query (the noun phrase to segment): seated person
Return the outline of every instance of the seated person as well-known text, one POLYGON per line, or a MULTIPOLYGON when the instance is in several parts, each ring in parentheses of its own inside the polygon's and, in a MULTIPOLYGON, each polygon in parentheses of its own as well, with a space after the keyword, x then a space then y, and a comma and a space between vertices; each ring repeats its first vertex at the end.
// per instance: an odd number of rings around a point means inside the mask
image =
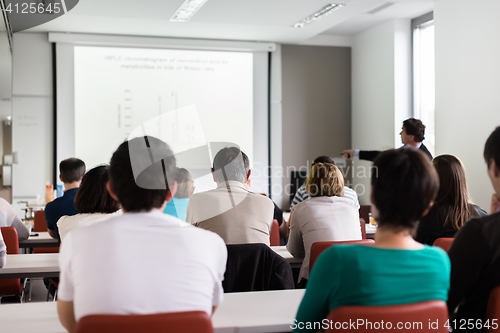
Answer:
POLYGON ((7 255, 6 245, 5 245, 2 234, 0 231, 0 268, 4 267, 6 263, 7 255))
POLYGON ((425 244, 432 245, 437 238, 446 237, 453 237, 464 224, 471 219, 483 216, 488 214, 482 208, 472 203, 467 188, 465 169, 459 159, 451 155, 440 155, 433 159, 433 164, 437 171, 440 182, 440 188, 433 206, 427 215, 422 218, 419 223, 415 240, 425 244))
MULTIPOLYGON (((297 191, 293 200, 290 206, 290 210, 297 204, 310 198, 310 197, 306 190, 305 185, 302 185, 297 191)), ((357 194, 354 190, 344 185, 344 197, 352 201, 355 206, 359 209, 360 207, 357 194)), ((328 163, 334 165, 336 164, 333 158, 328 156, 319 156, 314 160, 312 164, 311 169, 318 163, 328 163)))
MULTIPOLYGON (((485 315, 488 301, 491 290, 500 284, 500 213, 493 214, 471 220, 464 225, 457 234, 448 253, 452 265, 450 290, 448 301, 448 310, 450 314, 450 321, 456 319, 456 323, 470 321, 476 323, 480 320, 485 324, 485 315)), ((487 172, 493 187, 496 198, 500 197, 500 127, 497 127, 487 140, 484 149, 484 158, 488 168, 487 172)), ((496 207, 492 207, 494 212, 496 207)), ((481 330, 476 328, 477 332, 481 330)))
POLYGON ((28 229, 17 215, 11 205, 4 199, 0 197, 0 227, 7 227, 11 226, 15 228, 18 234, 19 241, 28 239, 29 235, 29 231, 28 229))
POLYGON ((362 238, 359 219, 359 210, 350 199, 344 197, 344 178, 341 172, 335 165, 327 163, 316 163, 309 174, 305 184, 306 191, 311 198, 294 206, 290 216, 290 232, 287 249, 293 256, 304 259, 300 271, 298 281, 300 287, 305 286, 309 275, 309 263, 311 246, 314 242, 325 241, 335 241, 358 240, 362 238))
POLYGON ((64 195, 46 204, 45 211, 45 217, 49 234, 53 238, 57 238, 60 242, 60 237, 57 225, 57 223, 62 216, 71 216, 79 213, 78 212, 74 205, 74 199, 86 170, 85 163, 81 160, 74 157, 61 161, 59 166, 60 172, 59 178, 63 182, 64 188, 64 195))
POLYGON ((194 190, 194 183, 189 171, 183 168, 178 168, 175 181, 178 183, 177 191, 171 201, 168 202, 165 208, 164 213, 177 217, 182 220, 186 222, 186 212, 189 199, 193 194, 194 190))
POLYGON ((109 179, 108 174, 108 166, 98 166, 88 171, 84 176, 74 201, 75 207, 79 212, 79 214, 61 217, 57 223, 61 241, 65 238, 66 234, 70 231, 77 228, 91 225, 95 223, 101 222, 118 215, 122 213, 119 209, 119 204, 109 194, 106 188, 107 183, 109 179))
MULTIPOLYGON (((417 150, 405 148, 383 152, 375 161, 371 181, 372 188, 371 193, 372 213, 378 224, 374 246, 352 245, 337 245, 330 248, 320 255, 311 273, 304 296, 296 316, 297 322, 321 323, 331 310, 337 307, 349 305, 391 305, 413 303, 431 300, 447 300, 449 285, 450 262, 446 253, 441 249, 424 245, 413 240, 411 234, 417 222, 429 209, 439 187, 438 176, 425 154, 417 150)), ((294 331, 313 331, 297 327, 294 331)))
POLYGON ((227 244, 263 243, 269 245, 270 230, 272 225, 274 209, 273 202, 265 196, 248 191, 251 172, 249 168, 249 159, 245 153, 234 147, 226 147, 217 153, 213 162, 212 175, 217 185, 216 189, 205 192, 194 194, 188 204, 186 221, 199 227, 216 233, 223 238, 227 244))
MULTIPOLYGON (((425 126, 420 119, 410 118, 403 122, 402 131, 400 132, 402 144, 406 147, 412 147, 420 150, 426 154, 431 161, 433 159, 432 155, 424 144, 422 143, 425 138, 425 126)), ((364 160, 373 161, 380 153, 380 151, 374 151, 354 150, 343 150, 342 156, 347 160, 351 160, 355 157, 364 160)))
POLYGON ((177 186, 174 180, 176 167, 175 157, 167 144, 153 137, 140 137, 121 144, 110 160, 108 190, 110 195, 121 204, 124 214, 90 226, 76 229, 66 235, 60 251, 60 280, 58 298, 58 312, 61 323, 69 332, 73 332, 77 321, 84 316, 95 314, 147 314, 192 311, 204 311, 211 315, 223 297, 222 281, 226 267, 227 251, 225 244, 219 236, 188 224, 163 212, 166 203, 172 199, 177 186), (159 159, 155 164, 149 164, 150 153, 159 159))

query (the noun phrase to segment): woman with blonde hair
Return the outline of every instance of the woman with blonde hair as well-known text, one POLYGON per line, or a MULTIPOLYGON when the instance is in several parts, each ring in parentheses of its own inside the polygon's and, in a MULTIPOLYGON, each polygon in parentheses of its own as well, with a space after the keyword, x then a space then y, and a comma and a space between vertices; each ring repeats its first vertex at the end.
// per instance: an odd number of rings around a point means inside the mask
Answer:
POLYGON ((177 217, 182 220, 186 222, 186 214, 189 198, 193 195, 194 191, 194 182, 189 171, 183 168, 178 168, 176 173, 175 180, 177 183, 177 190, 174 196, 171 201, 167 202, 164 212, 166 214, 177 217))
POLYGON ((359 212, 352 200, 344 197, 344 178, 341 172, 335 165, 328 163, 316 163, 312 167, 305 184, 306 191, 311 198, 294 206, 289 220, 290 234, 287 249, 295 257, 304 259, 299 275, 299 287, 304 287, 309 277, 309 266, 310 250, 313 243, 321 241, 335 241, 358 240, 362 238, 359 220, 359 212))
POLYGON ((456 157, 452 155, 440 155, 433 159, 433 164, 438 174, 440 185, 439 191, 432 207, 428 214, 421 219, 417 231, 415 239, 423 244, 432 245, 437 238, 446 237, 453 237, 464 224, 471 219, 487 215, 486 211, 472 202, 469 196, 466 179, 465 169, 461 161, 456 157))

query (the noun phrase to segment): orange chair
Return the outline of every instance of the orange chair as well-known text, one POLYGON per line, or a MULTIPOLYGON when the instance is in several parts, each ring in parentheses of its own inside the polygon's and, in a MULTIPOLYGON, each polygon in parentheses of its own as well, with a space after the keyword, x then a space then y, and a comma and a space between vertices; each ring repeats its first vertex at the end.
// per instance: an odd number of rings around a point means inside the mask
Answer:
POLYGON ((273 221, 270 236, 270 246, 280 246, 280 240, 279 225, 277 220, 275 219, 273 219, 273 221))
POLYGON ((432 300, 423 302, 401 305, 379 306, 346 306, 333 309, 327 317, 329 323, 333 323, 324 332, 340 331, 338 326, 336 330, 335 325, 341 325, 346 322, 345 327, 340 327, 341 332, 354 332, 375 333, 392 330, 427 333, 447 333, 448 331, 445 324, 448 319, 448 312, 446 303, 440 300, 432 300), (353 327, 349 325, 349 321, 360 324, 359 326, 353 327), (432 324, 437 322, 437 326, 432 324), (399 328, 398 325, 404 325, 399 328), (381 326, 383 321, 383 327, 381 326))
POLYGON ((492 325, 493 321, 500 325, 500 286, 496 286, 498 287, 493 288, 490 294, 487 306, 486 313, 486 320, 489 320, 490 328, 485 329, 485 332, 488 333, 497 332, 499 328, 493 329, 494 326, 492 325))
POLYGON ((450 248, 454 238, 438 238, 434 241, 433 246, 434 246, 442 248, 444 251, 448 252, 449 248, 450 248))
MULTIPOLYGON (((22 303, 24 297, 24 287, 21 283, 21 279, 0 279, 0 296, 19 296, 22 303)), ((6 245, 8 255, 13 254, 19 254, 19 248, 18 233, 14 227, 1 227, 2 236, 6 245)))
POLYGON ((200 311, 193 311, 191 312, 183 312, 140 315, 91 315, 81 318, 77 323, 75 333, 107 333, 111 332, 130 333, 144 332, 153 333, 162 333, 166 332, 173 333, 214 333, 210 316, 206 312, 200 311))
MULTIPOLYGON (((48 230, 45 218, 44 211, 45 210, 38 210, 40 211, 35 211, 34 220, 34 224, 33 231, 36 232, 47 232, 48 230)), ((33 249, 33 253, 58 253, 59 251, 59 247, 46 247, 44 248, 35 248, 33 249)))
POLYGON ((370 239, 363 239, 361 240, 341 241, 337 241, 317 242, 313 243, 311 247, 309 267, 309 272, 311 272, 314 265, 320 254, 324 251, 330 247, 334 245, 343 245, 341 244, 350 245, 370 245, 374 243, 374 240, 370 239))

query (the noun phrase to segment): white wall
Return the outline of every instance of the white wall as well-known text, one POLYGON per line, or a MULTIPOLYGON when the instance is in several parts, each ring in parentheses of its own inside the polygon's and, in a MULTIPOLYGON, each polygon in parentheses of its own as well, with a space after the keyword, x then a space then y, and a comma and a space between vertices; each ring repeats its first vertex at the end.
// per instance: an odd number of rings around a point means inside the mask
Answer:
POLYGON ((15 33, 13 40, 13 102, 12 141, 13 151, 18 153, 19 163, 13 166, 13 202, 27 199, 34 202, 38 193, 44 199, 45 191, 45 184, 47 180, 52 182, 53 174, 53 110, 52 53, 47 34, 15 33))
POLYGON ((486 173, 486 165, 482 156, 485 141, 494 128, 500 125, 500 45, 497 40, 500 35, 500 21, 497 16, 500 11, 500 0, 483 0, 477 6, 466 0, 436 0, 434 14, 435 24, 436 72, 436 154, 453 154, 460 158, 464 164, 467 172, 469 190, 474 201, 488 211, 493 190, 486 173))
MULTIPOLYGON (((410 20, 391 20, 364 31, 354 36, 352 50, 352 148, 367 150, 384 150, 401 146, 398 134, 403 120, 409 116, 410 112, 410 20)), ((360 204, 369 204, 370 167, 373 163, 354 159, 352 163, 354 188, 360 197, 360 204)))

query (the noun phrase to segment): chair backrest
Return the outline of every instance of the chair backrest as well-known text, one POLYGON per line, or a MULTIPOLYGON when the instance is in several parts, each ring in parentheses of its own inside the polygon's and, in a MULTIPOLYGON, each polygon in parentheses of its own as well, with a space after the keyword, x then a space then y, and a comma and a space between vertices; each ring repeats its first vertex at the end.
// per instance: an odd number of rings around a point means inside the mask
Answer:
POLYGON ((280 240, 279 225, 277 220, 275 219, 273 219, 273 221, 270 236, 270 246, 280 246, 280 240))
POLYGON ((19 243, 17 230, 13 227, 0 227, 2 234, 7 250, 7 254, 19 254, 19 243))
POLYGON ((498 328, 493 330, 494 326, 490 324, 494 322, 500 323, 500 286, 496 286, 498 287, 493 288, 490 294, 487 306, 486 315, 486 320, 489 320, 490 327, 485 329, 485 333, 493 332, 497 332, 498 328))
POLYGON ((370 239, 361 239, 363 240, 340 241, 317 242, 313 243, 311 247, 309 266, 309 272, 311 272, 314 265, 320 254, 324 251, 330 247, 334 245, 370 245, 374 243, 374 240, 370 239))
POLYGON ((360 205, 359 212, 359 214, 360 218, 363 218, 367 224, 369 221, 369 214, 371 211, 371 205, 360 205))
POLYGON ((48 231, 44 213, 44 210, 39 210, 34 212, 34 224, 33 231, 36 232, 46 232, 48 231))
POLYGON ((366 221, 362 218, 358 219, 360 220, 360 224, 362 239, 366 239, 366 221))
MULTIPOLYGON (((341 332, 352 332, 379 333, 383 331, 397 330, 400 331, 430 333, 447 333, 448 331, 445 324, 448 319, 448 312, 446 303, 440 300, 432 300, 423 302, 401 305, 379 306, 347 306, 335 308, 327 317, 328 321, 333 323, 332 326, 344 324, 346 326, 340 328, 341 332), (350 321, 360 325, 353 326, 349 325, 350 321)), ((324 332, 329 332, 338 331, 339 327, 329 327, 324 332)))
POLYGON ((144 332, 153 333, 162 333, 166 332, 175 333, 190 333, 194 332, 201 333, 213 333, 213 329, 211 319, 207 313, 203 311, 194 311, 190 312, 183 312, 141 315, 91 315, 83 317, 78 321, 75 329, 75 333, 107 333, 111 332, 130 333, 144 332))
POLYGON ((433 246, 434 246, 442 248, 444 251, 448 252, 449 248, 450 248, 454 238, 438 238, 434 241, 433 246))

